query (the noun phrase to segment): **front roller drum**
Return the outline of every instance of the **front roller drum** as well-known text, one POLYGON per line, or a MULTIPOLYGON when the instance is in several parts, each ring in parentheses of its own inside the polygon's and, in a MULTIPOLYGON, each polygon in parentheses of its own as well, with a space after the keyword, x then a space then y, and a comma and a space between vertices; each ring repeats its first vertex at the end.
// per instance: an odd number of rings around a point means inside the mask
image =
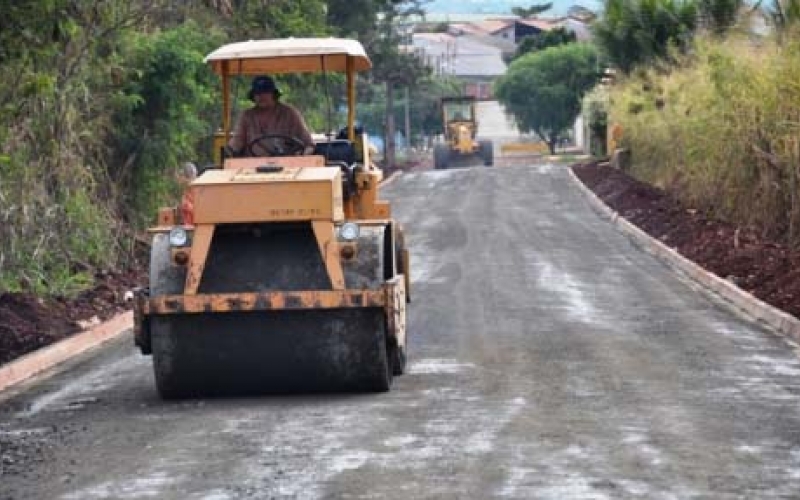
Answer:
POLYGON ((387 343, 385 314, 382 308, 213 313, 156 316, 151 317, 152 352, 157 389, 163 398, 170 399, 214 395, 233 395, 295 392, 345 391, 353 390, 379 392, 388 391, 396 368, 388 357, 392 346, 387 343))

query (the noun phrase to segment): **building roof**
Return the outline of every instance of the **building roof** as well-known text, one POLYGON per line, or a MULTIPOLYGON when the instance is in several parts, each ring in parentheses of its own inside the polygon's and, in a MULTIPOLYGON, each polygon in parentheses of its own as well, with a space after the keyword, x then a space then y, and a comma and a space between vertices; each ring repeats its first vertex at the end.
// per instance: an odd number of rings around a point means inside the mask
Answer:
POLYGON ((480 30, 486 33, 490 34, 494 34, 505 29, 514 24, 514 19, 489 19, 484 21, 472 23, 475 26, 480 30))
POLYGON ((502 58, 502 50, 494 45, 482 42, 479 38, 467 35, 457 37, 444 33, 415 33, 412 38, 415 49, 434 70, 447 74, 464 77, 492 77, 504 74, 506 70, 506 65, 502 58))
POLYGON ((456 23, 450 25, 450 31, 456 34, 469 34, 477 36, 488 36, 495 35, 503 30, 513 26, 514 24, 514 19, 491 19, 493 20, 488 20, 472 22, 456 23))
POLYGON ((536 28, 543 31, 549 31, 560 26, 563 21, 563 18, 550 19, 538 18, 527 18, 525 19, 520 19, 516 20, 517 23, 525 25, 536 28))

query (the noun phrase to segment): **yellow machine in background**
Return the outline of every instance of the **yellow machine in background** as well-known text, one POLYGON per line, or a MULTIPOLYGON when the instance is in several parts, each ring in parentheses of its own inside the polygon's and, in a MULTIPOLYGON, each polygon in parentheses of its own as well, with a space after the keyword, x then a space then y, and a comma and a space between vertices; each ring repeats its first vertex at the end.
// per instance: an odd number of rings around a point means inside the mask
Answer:
MULTIPOLYGON (((378 200, 378 186, 383 174, 370 160, 367 141, 355 135, 355 73, 369 69, 372 64, 358 41, 327 38, 250 41, 223 46, 205 58, 221 79, 223 114, 217 149, 231 133, 231 77, 291 73, 340 72, 346 74, 348 110, 345 138, 318 141, 313 155, 302 156, 302 143, 292 156, 221 158, 219 167, 202 172, 190 185, 191 210, 185 213, 172 208, 162 209, 152 240, 149 288, 137 295, 135 311, 135 341, 144 354, 152 354, 157 389, 163 398, 179 398, 205 394, 334 390, 388 391, 393 375, 403 374, 406 360, 406 308, 409 286, 409 259, 401 227, 392 219, 389 203, 378 200)), ((294 138, 266 136, 260 139, 279 139, 291 146, 294 138)))
POLYGON ((476 98, 469 96, 447 97, 441 99, 441 106, 444 131, 445 144, 437 144, 434 148, 434 168, 439 169, 445 169, 454 166, 463 166, 481 163, 487 166, 493 165, 493 143, 489 140, 476 140, 478 125, 476 118, 476 98))

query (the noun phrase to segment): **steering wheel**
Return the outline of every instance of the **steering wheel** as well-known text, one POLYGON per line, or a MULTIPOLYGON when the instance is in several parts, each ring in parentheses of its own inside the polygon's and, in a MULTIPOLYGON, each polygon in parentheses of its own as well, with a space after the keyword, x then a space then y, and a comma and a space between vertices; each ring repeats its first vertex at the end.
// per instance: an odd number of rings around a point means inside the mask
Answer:
POLYGON ((245 151, 252 157, 264 156, 256 151, 254 147, 258 146, 261 150, 266 151, 269 156, 291 156, 303 154, 306 146, 302 141, 292 136, 281 134, 263 134, 252 141, 245 147, 245 151))

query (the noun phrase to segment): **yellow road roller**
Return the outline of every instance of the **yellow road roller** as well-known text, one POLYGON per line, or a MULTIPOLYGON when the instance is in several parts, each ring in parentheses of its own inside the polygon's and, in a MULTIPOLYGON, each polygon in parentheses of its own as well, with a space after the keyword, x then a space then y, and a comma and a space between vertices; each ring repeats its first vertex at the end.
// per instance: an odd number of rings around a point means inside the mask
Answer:
POLYGON ((134 341, 143 354, 152 355, 157 392, 165 399, 231 394, 337 391, 389 391, 394 376, 403 374, 406 362, 406 305, 409 300, 409 255, 401 226, 392 218, 390 205, 377 196, 383 173, 372 163, 367 139, 355 124, 356 74, 372 65, 359 41, 330 38, 251 40, 222 46, 205 58, 211 69, 220 77, 222 100, 221 130, 215 137, 215 155, 219 164, 202 172, 188 185, 188 204, 159 209, 157 225, 149 230, 152 238, 148 287, 136 293, 134 341), (231 135, 232 82, 239 76, 342 72, 346 81, 347 122, 340 134, 314 141, 313 152, 299 148, 265 148, 264 156, 230 157, 224 147, 231 135))

